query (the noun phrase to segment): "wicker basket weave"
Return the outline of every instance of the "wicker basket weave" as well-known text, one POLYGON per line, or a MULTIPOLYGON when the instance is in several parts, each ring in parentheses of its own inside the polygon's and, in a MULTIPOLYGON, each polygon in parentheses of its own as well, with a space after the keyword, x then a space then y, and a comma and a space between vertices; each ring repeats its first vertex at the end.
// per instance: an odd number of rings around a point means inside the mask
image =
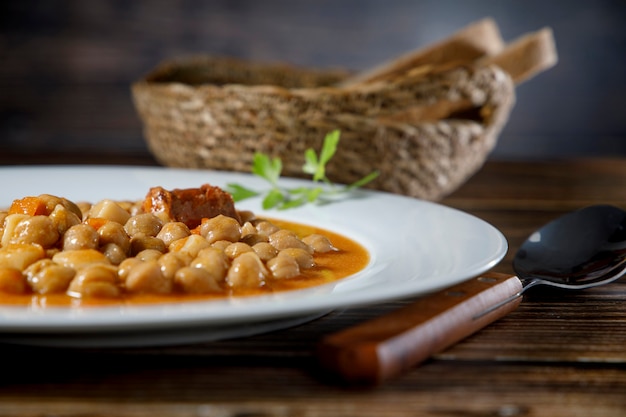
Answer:
POLYGON ((454 190, 479 169, 494 146, 514 104, 515 84, 510 75, 497 65, 470 63, 429 66, 425 65, 373 82, 359 82, 352 85, 340 85, 348 74, 338 71, 318 71, 282 65, 263 64, 213 57, 195 57, 163 63, 131 87, 135 105, 144 124, 144 133, 149 147, 159 162, 169 166, 250 172, 254 152, 260 151, 283 159, 283 176, 301 177, 304 151, 308 148, 320 149, 324 136, 335 128, 341 130, 341 141, 336 154, 327 168, 328 177, 339 183, 350 183, 377 169, 381 175, 367 187, 436 201, 454 190))

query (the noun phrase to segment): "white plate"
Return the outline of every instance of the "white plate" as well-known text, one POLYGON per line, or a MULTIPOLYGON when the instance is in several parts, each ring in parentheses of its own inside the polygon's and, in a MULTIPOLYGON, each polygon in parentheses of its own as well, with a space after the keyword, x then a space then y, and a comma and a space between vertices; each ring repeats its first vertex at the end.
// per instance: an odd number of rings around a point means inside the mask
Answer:
MULTIPOLYGON (((77 334, 121 334, 129 332, 164 333, 202 327, 208 329, 229 329, 227 337, 254 333, 249 329, 256 324, 261 328, 271 322, 271 329, 280 327, 277 323, 291 323, 301 317, 320 315, 334 309, 364 305, 425 294, 454 284, 486 271, 502 259, 507 250, 507 242, 501 233, 483 220, 442 205, 387 193, 359 191, 349 198, 322 205, 310 205, 290 210, 263 212, 258 197, 237 204, 238 208, 252 210, 258 214, 314 225, 344 234, 365 246, 371 255, 371 261, 363 271, 335 283, 309 289, 255 297, 236 298, 213 301, 141 306, 70 308, 0 307, 0 340, 23 339, 33 339, 45 344, 45 335, 75 338, 77 334)), ((150 187, 159 185, 169 189, 195 187, 205 183, 221 186, 231 182, 246 184, 255 189, 263 190, 268 188, 262 180, 247 174, 148 167, 45 166, 41 167, 0 167, 0 207, 7 207, 13 199, 45 193, 62 196, 75 201, 97 201, 104 198, 137 200, 143 198, 150 187)), ((282 185, 291 186, 307 182, 287 178, 282 185)))

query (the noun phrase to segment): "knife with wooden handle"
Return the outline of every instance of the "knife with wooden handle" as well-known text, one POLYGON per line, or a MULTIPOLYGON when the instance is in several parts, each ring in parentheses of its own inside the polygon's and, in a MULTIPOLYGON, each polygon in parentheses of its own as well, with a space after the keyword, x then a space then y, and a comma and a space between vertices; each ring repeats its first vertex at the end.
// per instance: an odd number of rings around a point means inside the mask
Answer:
POLYGON ((434 354, 442 351, 514 310, 521 303, 521 296, 496 308, 491 308, 500 302, 519 293, 523 286, 517 276, 499 273, 489 272, 457 285, 419 299, 407 306, 380 317, 324 337, 319 344, 317 353, 322 366, 351 383, 375 385, 400 374, 422 362, 434 354))

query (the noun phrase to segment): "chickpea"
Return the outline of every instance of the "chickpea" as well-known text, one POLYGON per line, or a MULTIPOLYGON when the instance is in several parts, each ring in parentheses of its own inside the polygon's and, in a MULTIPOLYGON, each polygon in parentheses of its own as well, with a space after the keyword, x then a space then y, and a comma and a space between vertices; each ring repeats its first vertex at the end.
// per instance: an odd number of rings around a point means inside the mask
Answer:
POLYGON ((172 292, 173 286, 173 280, 165 276, 162 272, 161 265, 155 259, 139 263, 133 266, 128 273, 125 280, 125 286, 128 291, 134 293, 150 293, 167 294, 172 292))
POLYGON ((246 236, 252 234, 257 234, 257 230, 253 224, 249 222, 245 222, 242 227, 241 230, 241 236, 245 237, 246 236))
POLYGON ((106 199, 102 200, 91 207, 89 211, 89 217, 94 218, 101 218, 105 219, 124 225, 128 221, 131 216, 129 212, 122 207, 118 203, 111 200, 106 199))
POLYGON ((34 292, 41 294, 60 293, 65 292, 75 275, 76 271, 71 268, 57 264, 49 259, 42 259, 34 263, 24 270, 28 283, 34 292))
POLYGON ((256 223, 255 226, 259 234, 268 236, 280 230, 280 228, 268 221, 263 220, 256 223))
POLYGON ((170 252, 165 254, 158 258, 158 262, 160 266, 162 273, 166 279, 174 280, 175 275, 178 270, 186 266, 188 266, 187 259, 180 254, 174 252, 170 252))
POLYGON ((233 259, 239 256, 243 253, 250 252, 254 252, 251 246, 245 243, 241 242, 231 243, 231 244, 225 248, 223 252, 231 259, 233 259))
POLYGON ((300 268, 296 259, 287 255, 282 256, 278 256, 272 259, 267 262, 267 266, 271 272, 273 277, 277 279, 286 279, 294 277, 300 275, 300 268))
POLYGON ((169 250, 173 252, 179 252, 184 253, 188 255, 192 258, 195 258, 200 250, 210 246, 210 243, 206 239, 201 236, 193 234, 185 238, 174 241, 169 247, 169 250))
POLYGON ((193 260, 190 264, 191 267, 205 269, 216 282, 220 283, 224 282, 230 263, 228 258, 224 252, 213 248, 206 248, 199 253, 197 258, 193 260))
POLYGON ((35 243, 40 245, 46 249, 55 245, 59 238, 59 233, 55 225, 48 216, 40 215, 36 216, 29 216, 16 224, 9 241, 9 243, 21 243, 30 244, 35 243))
POLYGON ((99 242, 100 246, 105 246, 109 244, 115 244, 125 253, 129 253, 130 247, 130 238, 122 224, 114 221, 107 221, 105 224, 98 228, 97 232, 99 237, 99 242))
POLYGON ((312 268, 315 264, 314 258, 310 252, 306 250, 299 248, 287 248, 282 250, 278 253, 278 257, 290 257, 295 259, 300 269, 307 269, 312 268))
POLYGON ((160 239, 156 237, 147 236, 143 235, 138 235, 131 237, 130 246, 130 251, 131 255, 135 256, 139 253, 145 250, 155 250, 164 253, 166 249, 165 243, 160 239))
POLYGON ((69 211, 73 213, 78 217, 81 222, 84 218, 82 211, 78 204, 75 203, 65 198, 61 198, 61 205, 63 206, 69 211))
POLYGON ((254 220, 255 219, 255 215, 254 212, 247 210, 241 210, 243 211, 238 211, 238 213, 242 223, 250 222, 254 220))
POLYGON ((75 298, 95 297, 100 298, 116 298, 120 296, 121 291, 118 285, 118 278, 116 268, 110 265, 98 264, 92 264, 78 271, 70 283, 67 292, 68 295, 75 298))
POLYGON ((0 247, 0 268, 13 268, 21 271, 34 262, 45 257, 45 251, 40 245, 34 244, 11 244, 6 246, 0 247))
POLYGON ((117 272, 119 279, 123 282, 125 282, 131 270, 138 264, 142 262, 142 261, 138 259, 133 257, 134 258, 128 258, 121 262, 118 266, 117 272))
POLYGON ((61 205, 71 212, 77 216, 81 222, 83 218, 83 213, 79 206, 71 201, 61 197, 55 196, 48 194, 42 194, 37 197, 42 200, 46 206, 46 211, 48 214, 52 213, 57 205, 61 205))
POLYGON ((25 293, 28 287, 24 276, 19 269, 7 267, 0 267, 0 292, 12 294, 21 294, 25 293))
POLYGON ((241 226, 237 220, 227 216, 221 215, 203 221, 200 227, 200 234, 210 243, 211 243, 221 240, 227 240, 231 242, 237 242, 241 237, 241 226))
POLYGON ((113 265, 118 265, 127 258, 126 253, 121 247, 114 243, 108 243, 101 248, 101 251, 113 265))
POLYGON ((54 209, 48 216, 53 223, 55 225, 60 236, 63 236, 66 231, 73 226, 81 223, 81 218, 73 212, 69 210, 63 205, 59 204, 54 209))
POLYGON ((163 226, 163 222, 158 217, 151 213, 142 213, 129 218, 124 227, 129 236, 141 235, 155 237, 159 232, 163 226))
POLYGON ((51 248, 45 249, 45 257, 51 259, 55 254, 60 252, 62 250, 54 246, 54 248, 51 248))
POLYGON ((62 198, 60 197, 48 194, 41 194, 36 197, 45 205, 45 211, 46 215, 50 214, 54 209, 57 205, 62 204, 62 198))
POLYGON ((81 213, 81 216, 78 216, 82 219, 86 219, 92 206, 92 204, 88 202, 79 202, 75 204, 81 213))
POLYGON ((258 243, 264 242, 268 242, 269 240, 268 236, 256 233, 252 233, 244 236, 241 240, 243 242, 251 246, 253 246, 258 243))
POLYGON ((338 249, 331 244, 330 240, 326 236, 318 234, 312 234, 303 238, 302 241, 311 247, 315 252, 320 253, 326 253, 332 251, 337 251, 338 249))
MULTIPOLYGON (((197 253, 196 258, 212 257, 216 255, 218 255, 223 258, 228 262, 230 261, 222 248, 216 247, 212 245, 210 245, 210 246, 203 249, 197 253)), ((230 246, 233 243, 229 243, 230 246)))
POLYGON ((104 254, 94 249, 78 249, 80 250, 62 251, 57 253, 51 258, 55 263, 72 268, 78 271, 94 264, 110 265, 110 262, 104 254))
POLYGON ((267 277, 269 273, 265 266, 258 256, 253 252, 246 252, 234 259, 230 268, 227 274, 226 281, 227 285, 233 288, 258 288, 264 286, 267 277))
POLYGON ((190 235, 191 233, 189 229, 185 223, 181 222, 169 222, 164 225, 156 236, 164 242, 166 246, 169 246, 173 241, 184 238, 190 235))
POLYGON ((96 230, 91 226, 84 223, 80 223, 69 228, 63 236, 63 250, 93 249, 98 248, 99 240, 99 236, 96 230))
POLYGON ((177 251, 179 252, 168 252, 165 254, 171 253, 177 256, 180 260, 184 262, 185 266, 188 266, 194 258, 190 253, 181 251, 177 251))
POLYGON ((216 249, 223 251, 229 246, 234 243, 226 240, 220 240, 215 242, 209 245, 213 248, 216 249))
POLYGON ((296 236, 296 234, 288 230, 283 229, 271 234, 269 237, 269 243, 273 246, 280 251, 280 250, 288 248, 300 248, 312 252, 311 248, 296 236))
POLYGON ((137 253, 135 257, 141 261, 147 261, 156 260, 160 258, 163 254, 161 251, 154 249, 146 249, 142 251, 138 253, 137 253))
POLYGON ((278 250, 271 245, 270 243, 266 242, 261 242, 252 246, 252 248, 262 261, 266 262, 271 259, 277 256, 278 250))
MULTIPOLYGON (((123 200, 118 200, 120 201, 115 201, 116 205, 117 203, 121 208, 132 216, 139 213, 132 214, 131 212, 134 206, 138 203, 137 201, 123 200)), ((122 225, 125 222, 121 222, 122 225)))
POLYGON ((204 293, 218 293, 223 291, 216 279, 206 270, 202 268, 187 267, 183 267, 176 272, 175 277, 175 283, 187 293, 203 294, 204 293))

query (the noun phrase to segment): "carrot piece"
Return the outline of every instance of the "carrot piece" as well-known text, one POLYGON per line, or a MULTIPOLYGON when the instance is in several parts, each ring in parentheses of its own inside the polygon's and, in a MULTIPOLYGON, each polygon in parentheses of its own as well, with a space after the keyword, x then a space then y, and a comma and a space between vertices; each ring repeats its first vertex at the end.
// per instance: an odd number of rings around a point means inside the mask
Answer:
POLYGON ((200 224, 195 227, 190 229, 191 234, 194 234, 201 235, 201 229, 203 224, 210 220, 210 219, 206 217, 202 217, 200 221, 200 224))
POLYGON ((24 214, 32 216, 39 215, 45 215, 49 214, 44 200, 38 197, 26 197, 14 200, 11 205, 9 209, 9 214, 24 214))
POLYGON ((96 230, 105 225, 109 220, 108 220, 104 218, 95 217, 93 218, 87 218, 85 222, 96 230))

